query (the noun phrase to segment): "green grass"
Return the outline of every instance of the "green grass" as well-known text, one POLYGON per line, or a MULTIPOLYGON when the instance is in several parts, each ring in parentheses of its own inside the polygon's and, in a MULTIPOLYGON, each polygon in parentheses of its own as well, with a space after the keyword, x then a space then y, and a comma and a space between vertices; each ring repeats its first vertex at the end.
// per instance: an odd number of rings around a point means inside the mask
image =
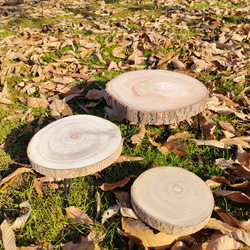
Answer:
MULTIPOLYGON (((108 250, 123 249, 127 246, 128 239, 118 233, 117 228, 121 228, 121 217, 119 213, 101 225, 101 216, 105 210, 116 204, 116 196, 110 191, 104 192, 99 187, 103 182, 114 183, 132 174, 138 176, 150 167, 155 166, 172 166, 184 168, 196 174, 205 181, 215 175, 229 178, 232 174, 228 169, 224 170, 215 165, 215 158, 236 159, 236 147, 232 146, 231 149, 222 149, 206 146, 198 146, 190 140, 180 140, 186 147, 187 155, 180 157, 173 153, 166 155, 162 154, 157 147, 153 146, 149 140, 154 132, 157 136, 157 142, 165 143, 169 136, 179 132, 187 131, 193 134, 192 138, 199 139, 207 139, 195 124, 191 129, 185 122, 181 122, 175 129, 171 129, 167 126, 163 129, 156 126, 146 126, 151 133, 147 133, 139 146, 135 147, 128 138, 124 139, 122 155, 140 156, 144 159, 139 162, 127 162, 111 165, 99 173, 101 177, 97 177, 93 175, 78 178, 74 178, 70 200, 65 198, 63 181, 58 181, 59 188, 54 190, 44 183, 44 197, 39 196, 33 186, 34 179, 42 176, 37 173, 27 173, 20 176, 0 193, 0 223, 4 218, 5 213, 10 219, 11 223, 22 214, 18 205, 25 200, 29 201, 33 210, 27 223, 20 229, 14 230, 18 246, 39 245, 45 249, 48 242, 52 243, 57 250, 61 250, 60 244, 72 241, 77 242, 81 236, 86 237, 93 228, 98 232, 102 232, 105 236, 99 246, 108 250), (71 224, 67 218, 65 210, 67 206, 75 206, 81 209, 91 217, 94 221, 93 225, 83 224, 71 224), (97 211, 97 203, 95 197, 97 190, 100 194, 101 200, 100 218, 95 219, 97 211)), ((113 56, 112 52, 115 47, 121 45, 113 44, 115 38, 137 34, 133 39, 141 44, 140 35, 144 33, 154 31, 152 27, 145 27, 138 22, 127 19, 136 15, 141 19, 149 23, 154 24, 160 16, 168 14, 163 4, 155 11, 152 1, 146 1, 141 4, 121 2, 108 0, 105 7, 108 11, 113 10, 108 17, 93 13, 100 8, 98 3, 85 8, 73 8, 64 1, 63 9, 68 14, 52 18, 34 18, 22 17, 9 22, 0 34, 0 40, 17 33, 8 28, 41 28, 45 25, 50 25, 52 30, 45 34, 53 36, 53 28, 60 28, 60 21, 65 19, 78 25, 87 23, 89 26, 94 21, 100 22, 109 21, 112 27, 116 27, 119 20, 124 21, 129 28, 118 32, 111 30, 93 32, 91 29, 74 30, 71 26, 61 28, 59 33, 53 37, 63 42, 67 36, 74 41, 74 47, 66 46, 58 50, 48 48, 45 53, 41 55, 41 67, 55 62, 62 57, 69 51, 75 49, 76 55, 80 47, 78 39, 85 39, 91 43, 99 43, 102 59, 118 62, 123 61, 113 56), (75 15, 82 15, 80 19, 76 19, 75 15), (90 15, 93 19, 89 20, 90 15)), ((6 105, 0 104, 0 145, 5 142, 8 146, 4 149, 0 149, 0 170, 2 179, 21 166, 13 163, 12 160, 25 164, 30 164, 27 155, 27 145, 34 134, 45 125, 54 121, 49 109, 37 108, 32 108, 31 114, 24 119, 3 120, 17 113, 24 114, 29 108, 26 103, 20 102, 20 97, 27 98, 28 94, 19 92, 17 85, 25 79, 31 81, 34 76, 23 69, 19 76, 12 74, 7 76, 8 89, 12 100, 16 104, 6 105), (43 124, 38 124, 38 118, 43 118, 43 124)), ((181 22, 181 18, 173 23, 166 22, 166 27, 163 25, 158 32, 172 39, 171 45, 167 47, 145 48, 145 57, 155 56, 159 51, 165 55, 172 51, 178 56, 192 55, 192 49, 188 46, 197 35, 199 42, 208 37, 195 29, 196 21, 187 24, 188 29, 178 29, 170 26, 181 22)), ((220 93, 233 93, 237 99, 240 92, 248 85, 249 73, 244 84, 236 84, 230 76, 235 72, 216 69, 208 70, 195 74, 206 86, 213 85, 215 90, 220 93)), ((133 65, 126 70, 109 71, 105 69, 92 70, 92 64, 103 66, 94 53, 78 61, 88 66, 88 72, 93 80, 91 84, 86 80, 77 79, 74 84, 86 92, 94 88, 105 87, 108 81, 120 74, 133 69, 133 65)), ((240 220, 248 220, 250 211, 247 205, 233 202, 226 198, 214 195, 215 203, 225 212, 230 213, 240 220)), ((231 121, 238 135, 247 136, 246 122, 235 122, 239 119, 234 114, 226 116, 214 113, 212 118, 217 124, 214 132, 217 139, 223 138, 223 132, 218 121, 231 121)), ((78 105, 84 105, 92 102, 81 97, 72 100, 68 103, 72 110, 74 115, 85 113, 78 105)), ((212 8, 207 0, 195 3, 190 7, 180 9, 178 13, 189 13, 193 9, 201 9, 210 11, 212 8)), ((226 22, 225 25, 235 25, 241 22, 246 23, 245 15, 235 16, 217 17, 226 22)), ((96 107, 89 109, 91 115, 104 117, 104 108, 106 103, 103 99, 96 107)), ((239 8, 239 4, 225 1, 215 4, 220 8, 239 8)), ((120 129, 123 137, 125 137, 127 128, 126 121, 121 122, 114 122, 120 129)), ((57 92, 42 93, 47 97, 56 96, 63 99, 57 92)), ((134 177, 123 189, 129 193, 134 177)), ((69 64, 63 62, 58 69, 66 70, 69 64)), ((5 56, 9 49, 2 46, 1 50, 5 56)), ((39 90, 30 96, 39 97, 39 90)), ((133 133, 134 125, 129 128, 129 134, 133 133)), ((223 184, 221 189, 233 189, 223 184)), ((148 63, 143 61, 142 65, 147 69, 148 63)), ((127 54, 133 53, 132 49, 128 48, 127 54)), ((29 61, 24 63, 33 66, 33 62, 29 61)), ((170 63, 167 69, 174 70, 170 63)), ((248 44, 237 44, 239 48, 248 44)), ((135 245, 134 250, 143 249, 135 245)), ((245 69, 249 71, 249 65, 245 65, 245 69)), ((0 240, 0 250, 4 249, 0 240)), ((211 12, 211 17, 216 18, 215 14, 211 12)), ((12 60, 14 65, 19 60, 12 60)), ((4 88, 0 84, 0 92, 4 88)), ((197 116, 192 118, 197 122, 197 116)), ((249 91, 245 94, 249 97, 249 91)), ((214 217, 218 216, 213 212, 214 217)))

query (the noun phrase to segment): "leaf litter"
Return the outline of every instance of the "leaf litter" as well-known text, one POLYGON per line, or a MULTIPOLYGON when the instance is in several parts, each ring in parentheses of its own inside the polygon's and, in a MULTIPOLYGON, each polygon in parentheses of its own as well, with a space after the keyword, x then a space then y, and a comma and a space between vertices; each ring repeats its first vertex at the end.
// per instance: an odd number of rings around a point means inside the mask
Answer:
MULTIPOLYGON (((74 114, 69 104, 73 99, 87 114, 106 97, 103 89, 93 89, 86 91, 77 87, 76 82, 95 80, 95 74, 105 70, 110 71, 149 69, 171 69, 194 76, 217 72, 227 80, 242 88, 237 97, 231 88, 230 92, 215 87, 224 84, 221 79, 208 79, 205 83, 210 93, 210 99, 207 105, 208 114, 201 114, 201 130, 206 139, 195 138, 191 135, 172 135, 163 143, 158 141, 156 136, 140 125, 139 132, 131 137, 132 144, 139 148, 147 132, 151 135, 150 142, 164 154, 174 153, 181 157, 186 155, 186 148, 179 140, 190 141, 200 146, 205 145, 221 149, 237 147, 236 160, 214 159, 216 165, 229 170, 241 180, 240 184, 236 177, 231 176, 230 180, 212 176, 212 186, 225 185, 242 190, 213 190, 213 192, 230 198, 237 202, 249 202, 249 186, 247 181, 250 180, 249 161, 249 128, 245 130, 245 136, 240 136, 235 130, 235 124, 242 124, 245 129, 249 124, 249 88, 246 84, 249 79, 249 48, 250 26, 244 23, 243 14, 245 19, 249 21, 249 5, 242 1, 236 1, 234 6, 224 2, 225 8, 219 8, 215 1, 211 1, 208 9, 192 8, 196 3, 192 1, 185 1, 181 3, 174 1, 163 2, 157 1, 158 7, 164 8, 162 15, 152 20, 138 12, 133 17, 127 16, 121 19, 111 16, 125 9, 115 8, 102 1, 95 14, 82 18, 79 22, 68 19, 66 9, 88 8, 92 1, 64 1, 63 5, 59 1, 40 2, 36 5, 31 0, 0 2, 0 11, 5 14, 0 16, 0 22, 4 25, 21 17, 36 18, 55 18, 59 15, 64 18, 56 25, 46 24, 41 28, 10 27, 14 34, 0 39, 1 84, 0 93, 0 108, 16 104, 21 101, 31 108, 44 108, 49 109, 51 116, 57 119, 74 114), (103 52, 103 45, 93 35, 112 35, 112 41, 105 40, 105 46, 115 46, 112 52, 113 59, 103 52), (23 81, 14 86, 19 96, 18 100, 14 98, 8 88, 6 77, 21 77, 23 81), (215 114, 229 116, 235 115, 235 120, 217 122, 213 119, 215 114), (180 32, 186 31, 185 43, 181 42, 179 37, 174 36, 174 30, 180 32), (94 55, 98 62, 89 66, 84 60, 94 55), (219 138, 215 132, 218 126, 222 126, 224 135, 219 138), (232 20, 232 15, 241 19, 233 24, 226 24, 225 21, 232 20), (83 105, 78 103, 79 99, 98 101, 83 105), (80 31, 93 34, 74 36, 75 31, 80 31), (162 53, 159 48, 167 49, 167 53, 162 53), (59 57, 55 51, 64 51, 59 57), (138 25, 138 29, 130 28, 134 25, 138 25), (27 73, 32 73, 31 80, 27 73), (68 32, 69 28, 74 31, 73 33, 68 32), (28 95, 23 100, 23 94, 28 95)), ((241 248, 249 244, 248 228, 227 213, 227 217, 220 214, 225 223, 214 220, 206 226, 221 233, 212 235, 211 241, 205 242, 207 249, 241 248), (228 224, 239 229, 228 228, 228 224)), ((163 247, 153 241, 163 235, 155 233, 135 218, 123 219, 123 230, 121 234, 146 247, 163 247)), ((103 223, 119 211, 126 217, 133 217, 133 213, 129 210, 129 194, 121 189, 134 176, 130 175, 120 182, 101 185, 104 191, 110 190, 115 194, 119 204, 105 211, 102 217, 103 223)), ((93 240, 94 231, 77 243, 70 242, 61 245, 62 249, 99 249, 97 242, 93 240)), ((2 179, 0 188, 6 188, 17 176, 31 170, 22 168, 8 177, 2 179)), ((107 108, 105 110, 107 118, 122 121, 122 117, 107 108)), ((10 114, 4 120, 26 119, 28 114, 10 114)), ((43 195, 42 180, 34 179, 34 187, 39 194, 43 195)), ((169 238, 162 245, 172 246, 177 238, 169 238)), ((143 160, 139 158, 121 158, 117 161, 143 160)), ((9 224, 5 219, 1 226, 9 230, 9 224)), ((183 241, 187 243, 192 241, 189 236, 183 241)), ((11 240, 13 245, 11 249, 15 249, 15 241, 11 240)), ((50 179, 43 180, 50 183, 50 179)), ((12 239, 14 234, 10 233, 12 239)))

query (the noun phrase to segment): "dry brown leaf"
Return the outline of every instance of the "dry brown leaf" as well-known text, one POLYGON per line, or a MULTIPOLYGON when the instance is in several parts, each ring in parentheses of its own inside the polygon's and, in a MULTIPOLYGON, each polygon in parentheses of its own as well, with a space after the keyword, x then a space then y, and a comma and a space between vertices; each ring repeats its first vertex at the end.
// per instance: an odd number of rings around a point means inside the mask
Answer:
POLYGON ((221 233, 229 236, 233 238, 238 241, 242 242, 249 246, 250 246, 250 234, 242 230, 232 227, 229 225, 221 221, 211 217, 208 223, 204 228, 207 228, 217 230, 221 232, 221 233))
POLYGON ((75 223, 82 224, 86 223, 89 224, 93 224, 92 218, 91 220, 87 214, 86 214, 80 209, 74 206, 70 206, 70 207, 65 208, 67 217, 71 223, 75 223))
POLYGON ((40 108, 44 108, 46 109, 49 105, 48 101, 40 98, 28 97, 27 102, 28 107, 40 108))
POLYGON ((130 156, 120 155, 116 161, 113 163, 116 164, 124 162, 136 161, 140 161, 144 159, 141 157, 134 157, 130 156))
POLYGON ((250 197, 243 193, 244 192, 236 191, 219 190, 214 190, 212 191, 218 195, 221 195, 227 197, 233 201, 240 203, 250 204, 250 197))
POLYGON ((222 183, 224 183, 228 185, 232 184, 229 182, 231 181, 228 181, 225 177, 213 176, 213 177, 206 181, 206 183, 210 188, 212 187, 216 187, 221 186, 222 183))
POLYGON ((114 48, 112 52, 113 56, 115 56, 115 57, 123 59, 126 58, 126 55, 122 53, 124 50, 125 50, 123 46, 119 46, 119 47, 114 48))
POLYGON ((222 106, 221 104, 221 106, 209 104, 208 106, 207 104, 207 109, 218 113, 223 115, 227 115, 234 114, 241 119, 245 121, 249 121, 250 119, 250 115, 249 115, 235 111, 235 110, 226 106, 222 106))
POLYGON ((220 126, 227 131, 231 133, 235 134, 235 130, 232 124, 228 121, 219 121, 220 126))
POLYGON ((144 124, 140 124, 139 127, 139 131, 138 133, 133 135, 131 138, 132 145, 133 143, 135 146, 139 146, 141 143, 146 133, 146 129, 144 124))
POLYGON ((7 98, 0 95, 0 103, 7 104, 14 104, 16 103, 7 98))
POLYGON ((163 145, 160 143, 155 142, 153 139, 154 138, 149 138, 149 140, 153 146, 157 147, 161 153, 166 155, 170 153, 170 152, 169 148, 165 145, 163 145))
POLYGON ((42 197, 43 195, 42 187, 44 182, 48 182, 52 183, 60 180, 61 179, 57 179, 52 177, 45 177, 47 176, 39 178, 34 178, 34 180, 33 185, 37 193, 42 197))
POLYGON ((224 138, 219 141, 228 146, 235 145, 240 146, 244 148, 250 148, 250 144, 246 142, 240 137, 235 137, 237 138, 224 138))
POLYGON ((139 219, 136 214, 135 214, 133 209, 125 207, 121 207, 120 210, 122 216, 124 217, 131 218, 137 220, 139 219))
POLYGON ((165 145, 171 152, 176 154, 179 156, 177 157, 182 157, 186 155, 187 153, 185 145, 176 141, 172 141, 168 142, 168 140, 165 145))
POLYGON ((105 90, 104 89, 100 90, 94 89, 92 89, 88 91, 85 97, 86 99, 93 100, 98 100, 104 98, 105 98, 106 94, 105 90))
POLYGON ((232 160, 226 160, 223 158, 219 158, 221 159, 216 159, 215 164, 219 166, 223 169, 228 168, 232 170, 234 174, 239 175, 247 179, 248 180, 250 180, 250 169, 241 165, 232 165, 236 162, 232 160))
POLYGON ((96 243, 92 240, 87 237, 88 238, 81 238, 81 241, 78 243, 74 243, 71 241, 64 244, 62 242, 60 245, 62 249, 63 250, 95 250, 100 250, 100 249, 97 243, 96 243))
POLYGON ((185 68, 185 64, 178 59, 177 58, 173 58, 171 61, 172 65, 173 63, 174 68, 178 69, 182 69, 185 68))
POLYGON ((31 206, 28 201, 25 201, 21 203, 20 202, 19 206, 22 210, 22 208, 26 208, 27 210, 27 212, 23 215, 17 218, 16 219, 15 221, 11 226, 12 229, 20 228, 25 224, 29 217, 32 210, 31 206))
POLYGON ((14 233, 12 229, 8 223, 6 219, 5 218, 1 225, 2 237, 3 243, 3 247, 4 245, 5 250, 15 250, 17 249, 16 245, 16 241, 14 233))
POLYGON ((233 227, 242 229, 249 233, 250 233, 250 219, 247 221, 243 221, 243 222, 238 220, 231 215, 227 213, 219 212, 217 211, 218 214, 223 221, 229 225, 233 227))
POLYGON ((204 140, 190 139, 190 141, 192 141, 198 145, 198 146, 203 145, 211 146, 219 148, 230 148, 229 146, 224 144, 223 142, 215 140, 204 140))
POLYGON ((106 220, 112 217, 116 214, 117 214, 120 209, 120 206, 117 204, 112 207, 108 209, 103 212, 102 219, 101 223, 103 224, 107 221, 106 220))
POLYGON ((245 245, 231 237, 227 235, 221 234, 213 234, 211 240, 207 242, 206 248, 207 250, 214 249, 218 250, 233 249, 239 249, 245 246, 245 245))
POLYGON ((115 61, 111 61, 107 69, 109 71, 116 70, 120 70, 116 62, 115 61))
POLYGON ((16 114, 14 115, 13 115, 3 118, 3 120, 9 120, 20 119, 26 116, 24 115, 26 114, 16 114))
POLYGON ((126 185, 130 180, 132 178, 136 177, 136 175, 131 175, 127 177, 126 177, 122 180, 115 183, 104 183, 99 187, 104 191, 109 191, 114 189, 118 187, 122 187, 126 185))
POLYGON ((188 248, 185 243, 181 241, 177 241, 171 248, 170 250, 184 250, 188 249, 188 248))
POLYGON ((130 233, 125 232, 121 230, 118 228, 118 232, 121 233, 119 234, 129 239, 129 241, 131 241, 141 246, 143 246, 145 250, 149 250, 148 248, 144 247, 144 245, 142 244, 142 240, 135 236, 130 234, 130 233))
POLYGON ((24 173, 32 172, 34 171, 30 168, 24 167, 22 167, 15 170, 15 171, 6 177, 2 179, 1 184, 2 185, 10 182, 11 180, 12 179, 24 173))
POLYGON ((177 133, 168 137, 167 142, 169 142, 181 139, 187 140, 188 139, 193 135, 186 131, 183 132, 179 133, 177 133))
POLYGON ((202 114, 199 115, 200 120, 200 124, 203 134, 205 135, 210 139, 214 139, 215 137, 213 133, 217 124, 210 118, 209 117, 202 114))
POLYGON ((90 79, 89 78, 89 76, 83 73, 70 73, 69 76, 73 78, 78 78, 86 80, 90 79))
POLYGON ((17 247, 17 250, 43 250, 43 248, 41 248, 38 246, 20 246, 22 247, 17 247))
POLYGON ((243 149, 243 148, 239 146, 237 150, 237 159, 240 163, 241 164, 245 167, 248 168, 250 167, 250 153, 248 153, 244 150, 243 149))
POLYGON ((62 100, 60 100, 56 98, 55 97, 49 106, 51 111, 51 115, 56 119, 61 118, 61 114, 65 116, 69 116, 73 114, 71 109, 67 103, 66 102, 65 98, 62 100))
POLYGON ((120 189, 113 189, 112 191, 115 195, 117 199, 119 204, 121 207, 125 207, 129 208, 131 207, 130 200, 130 194, 127 192, 120 189))
POLYGON ((133 236, 141 240, 142 243, 144 247, 154 247, 152 248, 160 247, 164 247, 166 248, 171 246, 176 240, 191 241, 191 237, 189 236, 183 236, 169 235, 159 232, 160 233, 155 233, 148 227, 145 224, 138 220, 136 220, 129 218, 122 217, 122 227, 125 233, 133 236))
POLYGON ((173 57, 174 53, 175 52, 171 51, 165 55, 158 63, 158 65, 161 65, 167 62, 173 57))

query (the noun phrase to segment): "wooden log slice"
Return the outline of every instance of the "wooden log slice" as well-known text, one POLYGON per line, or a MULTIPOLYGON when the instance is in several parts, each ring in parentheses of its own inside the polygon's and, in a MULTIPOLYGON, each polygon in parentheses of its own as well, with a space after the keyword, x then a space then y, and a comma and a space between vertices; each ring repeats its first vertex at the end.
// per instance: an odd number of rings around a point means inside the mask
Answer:
POLYGON ((28 145, 27 154, 33 168, 38 172, 44 175, 59 178, 72 178, 92 174, 105 168, 114 162, 119 156, 122 150, 122 146, 123 142, 119 128, 114 124, 107 120, 95 116, 87 115, 73 115, 53 122, 42 129, 34 135, 28 145))
POLYGON ((131 188, 131 200, 132 206, 135 212, 141 220, 145 222, 152 227, 160 231, 170 235, 188 235, 198 231, 204 227, 210 219, 214 206, 214 201, 212 193, 204 181, 190 171, 176 167, 164 166, 150 169, 141 174, 134 182, 131 188))
POLYGON ((140 122, 146 124, 156 125, 169 124, 181 121, 193 116, 202 111, 205 107, 208 96, 208 92, 205 86, 199 81, 189 76, 175 72, 160 70, 139 70, 137 71, 127 72, 120 75, 111 80, 106 86, 106 103, 131 122, 140 122))

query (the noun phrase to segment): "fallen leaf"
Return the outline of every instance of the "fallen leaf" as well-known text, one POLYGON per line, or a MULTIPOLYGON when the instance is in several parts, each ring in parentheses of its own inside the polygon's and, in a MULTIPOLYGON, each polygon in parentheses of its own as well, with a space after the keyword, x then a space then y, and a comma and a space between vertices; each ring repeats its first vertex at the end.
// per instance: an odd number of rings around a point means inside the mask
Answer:
POLYGON ((136 175, 131 175, 127 177, 126 177, 122 180, 115 183, 104 183, 99 187, 104 191, 109 191, 114 189, 118 187, 122 187, 126 185, 130 180, 132 178, 136 177, 136 175))
POLYGON ((184 250, 188 249, 185 243, 181 241, 177 241, 171 248, 170 250, 184 250))
POLYGON ((210 139, 214 139, 215 137, 213 133, 217 124, 210 118, 204 115, 200 114, 199 116, 200 120, 200 124, 203 134, 209 138, 210 139))
POLYGON ((33 185, 37 193, 42 197, 43 195, 42 187, 44 182, 48 182, 52 183, 60 180, 62 179, 58 179, 51 177, 50 177, 44 176, 46 177, 34 178, 34 180, 33 185))
POLYGON ((227 197, 233 201, 240 203, 250 204, 250 197, 243 193, 239 191, 235 191, 219 190, 214 190, 212 191, 218 195, 221 195, 227 197))
POLYGON ((193 141, 196 145, 200 146, 202 145, 211 146, 219 148, 230 148, 229 146, 224 144, 223 142, 215 140, 204 140, 190 139, 190 141, 193 141))
POLYGON ((22 208, 26 208, 28 211, 23 215, 17 218, 16 219, 14 223, 11 227, 13 229, 20 228, 25 224, 29 217, 32 210, 31 206, 28 201, 25 201, 21 203, 20 202, 19 206, 22 210, 22 208))
POLYGON ((219 121, 220 126, 227 131, 231 133, 235 134, 235 130, 232 124, 228 121, 219 121))
POLYGON ((120 155, 116 161, 113 163, 116 164, 124 162, 136 161, 140 161, 144 159, 141 157, 134 157, 130 156, 120 155))
POLYGON ((133 209, 125 207, 121 207, 120 210, 122 216, 125 217, 131 218, 137 220, 139 219, 135 213, 133 209))
POLYGON ((233 249, 239 249, 244 247, 245 245, 231 237, 227 235, 219 234, 213 234, 211 240, 206 243, 208 243, 206 247, 206 249, 214 249, 218 250, 233 249))
POLYGON ((81 239, 79 243, 74 243, 71 241, 64 244, 62 242, 60 245, 62 249, 63 250, 95 250, 100 250, 100 249, 97 243, 96 243, 92 240, 87 237, 88 238, 85 238, 81 237, 81 239))
POLYGON ((249 246, 250 244, 250 234, 242 230, 232 227, 229 225, 221 221, 214 218, 210 218, 209 222, 207 224, 204 228, 207 228, 217 230, 221 232, 222 234, 227 235, 233 238, 238 241, 242 242, 249 246))
POLYGON ((250 164, 250 153, 249 153, 244 150, 243 149, 240 145, 237 150, 237 159, 240 164, 243 164, 241 165, 247 168, 249 168, 250 164))
POLYGON ((123 59, 126 58, 126 55, 122 53, 125 49, 124 48, 123 46, 119 46, 115 48, 114 48, 112 52, 113 56, 115 56, 115 57, 123 59))
POLYGON ((115 195, 117 199, 119 204, 121 207, 125 207, 129 208, 131 207, 130 198, 130 194, 127 192, 120 189, 116 189, 118 188, 112 190, 112 191, 115 195))
POLYGON ((168 137, 167 142, 176 141, 180 139, 186 140, 190 138, 190 137, 193 135, 186 131, 179 133, 177 133, 168 137))
POLYGON ((97 210, 95 219, 97 220, 99 218, 100 214, 101 201, 100 194, 98 191, 96 191, 95 196, 96 201, 97 205, 97 209, 95 210, 97 210))
POLYGON ((235 145, 240 146, 244 148, 250 148, 250 144, 246 142, 239 137, 235 137, 237 138, 224 138, 219 141, 228 146, 235 145))
POLYGON ((169 141, 171 142, 166 142, 165 146, 173 153, 177 154, 179 156, 177 157, 182 157, 186 155, 187 153, 185 145, 176 141, 169 141))
POLYGON ((221 186, 222 183, 224 183, 228 185, 232 184, 229 182, 231 181, 228 181, 225 177, 213 176, 213 177, 206 181, 206 183, 210 188, 213 187, 217 187, 221 186))
POLYGON ((65 208, 67 217, 71 223, 75 223, 82 224, 86 223, 89 224, 93 224, 93 221, 89 218, 90 217, 86 214, 80 209, 74 206, 70 206, 70 207, 65 208))
POLYGON ((28 97, 27 102, 28 107, 41 108, 42 108, 46 109, 49 105, 48 101, 40 98, 28 97))
POLYGON ((173 63, 174 68, 179 69, 184 69, 185 68, 185 64, 178 59, 177 58, 173 58, 171 61, 172 65, 173 63))
POLYGON ((6 188, 10 183, 11 185, 12 180, 13 182, 15 178, 24 173, 32 172, 34 171, 30 168, 22 167, 23 168, 19 168, 9 175, 7 177, 3 178, 0 184, 2 185, 5 184, 0 190, 1 191, 6 188))
POLYGON ((104 89, 100 90, 94 89, 90 89, 92 90, 89 90, 85 96, 86 99, 93 100, 98 100, 104 98, 105 98, 106 94, 105 90, 104 89))
POLYGON ((120 206, 117 204, 112 207, 104 211, 102 217, 102 222, 101 222, 103 225, 106 221, 108 219, 112 217, 116 214, 117 214, 120 209, 120 206))
POLYGON ((146 247, 150 247, 154 248, 159 247, 165 247, 164 249, 169 247, 177 240, 181 240, 185 241, 190 242, 192 238, 188 236, 168 235, 160 232, 156 233, 155 234, 152 230, 139 220, 136 220, 129 218, 122 217, 122 228, 126 234, 131 235, 141 240, 143 246, 146 247))
POLYGON ((3 243, 3 247, 4 245, 5 250, 13 250, 17 249, 16 245, 16 241, 14 233, 11 227, 8 223, 6 219, 4 219, 1 225, 2 237, 3 243))
POLYGON ((139 127, 139 131, 138 133, 133 135, 131 138, 132 145, 133 143, 135 146, 139 146, 143 139, 145 135, 146 131, 145 125, 144 124, 140 124, 139 127))
POLYGON ((243 222, 238 220, 231 215, 232 214, 216 211, 217 213, 224 222, 233 227, 245 230, 246 232, 250 233, 250 219, 247 221, 243 221, 243 222))

